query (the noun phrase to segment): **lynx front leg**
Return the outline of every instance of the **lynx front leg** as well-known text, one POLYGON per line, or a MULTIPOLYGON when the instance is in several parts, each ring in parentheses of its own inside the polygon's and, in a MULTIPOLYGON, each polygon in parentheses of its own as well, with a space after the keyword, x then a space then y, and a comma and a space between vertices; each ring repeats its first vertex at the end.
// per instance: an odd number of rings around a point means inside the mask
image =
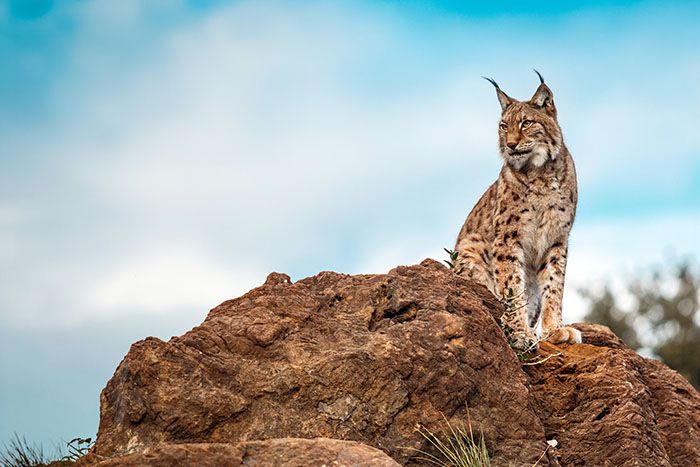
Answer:
POLYGON ((496 295, 505 302, 507 308, 504 317, 505 324, 513 330, 512 345, 519 350, 525 350, 531 348, 537 339, 533 330, 529 327, 527 317, 527 304, 529 298, 526 293, 525 262, 525 256, 517 228, 511 226, 513 216, 509 215, 508 220, 500 219, 496 221, 496 238, 494 246, 494 273, 496 285, 496 295))
POLYGON ((542 310, 542 330, 544 338, 553 343, 567 342, 576 343, 581 343, 581 333, 577 329, 563 325, 562 314, 562 304, 567 256, 567 246, 565 242, 555 242, 546 253, 538 270, 537 277, 541 292, 542 310))

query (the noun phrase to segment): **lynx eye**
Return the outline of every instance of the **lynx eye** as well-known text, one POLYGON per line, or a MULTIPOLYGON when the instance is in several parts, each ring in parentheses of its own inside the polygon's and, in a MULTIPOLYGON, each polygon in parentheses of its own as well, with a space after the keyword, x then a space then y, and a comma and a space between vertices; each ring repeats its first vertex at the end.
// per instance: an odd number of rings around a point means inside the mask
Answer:
POLYGON ((499 126, 501 130, 507 130, 508 126, 508 124, 504 122, 501 122, 499 126))
POLYGON ((524 120, 521 125, 523 129, 524 129, 532 125, 533 121, 529 120, 524 120))

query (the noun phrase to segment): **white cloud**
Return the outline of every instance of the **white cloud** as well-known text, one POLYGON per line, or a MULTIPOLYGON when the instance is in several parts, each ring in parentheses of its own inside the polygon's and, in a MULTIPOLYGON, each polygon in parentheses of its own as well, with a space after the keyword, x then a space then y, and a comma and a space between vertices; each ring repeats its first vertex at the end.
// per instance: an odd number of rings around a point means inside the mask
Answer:
POLYGON ((116 264, 113 270, 103 277, 95 278, 90 290, 85 291, 83 308, 98 313, 128 315, 128 313, 165 313, 177 309, 189 309, 200 311, 216 306, 216 302, 235 297, 262 283, 266 275, 251 265, 224 266, 201 252, 181 247, 169 247, 157 252, 147 252, 116 264))
MULTIPOLYGON (((282 268, 295 275, 316 272, 308 265, 342 265, 354 272, 384 272, 397 264, 417 262, 428 254, 443 260, 442 246, 450 246, 465 213, 498 172, 495 127, 499 109, 491 88, 478 77, 492 71, 517 84, 525 74, 501 65, 506 40, 489 41, 497 33, 493 23, 437 23, 418 27, 388 10, 356 8, 348 4, 240 2, 160 30, 148 22, 151 14, 141 1, 93 2, 80 7, 75 46, 52 89, 51 104, 61 119, 50 128, 31 129, 37 136, 24 143, 24 152, 42 157, 43 178, 34 171, 36 191, 17 192, 33 210, 32 232, 3 234, 0 258, 22 257, 24 262, 0 290, 3 309, 22 310, 17 316, 43 315, 47 321, 86 319, 94 313, 161 312, 178 304, 200 308, 261 281, 262 271, 282 268), (353 217, 380 206, 392 221, 369 225, 353 217), (435 206, 418 211, 411 203, 434 195, 435 206), (151 245, 163 243, 182 246, 151 250, 151 245)), ((637 97, 636 83, 621 91, 626 76, 608 76, 619 96, 596 94, 589 70, 579 76, 567 68, 570 42, 549 49, 547 76, 556 82, 565 131, 579 166, 581 186, 593 190, 623 173, 664 178, 656 190, 672 191, 690 163, 690 125, 669 123, 674 118, 691 121, 674 105, 661 108, 637 97), (671 154, 660 167, 653 158, 665 148, 671 154), (661 129, 672 137, 644 139, 661 129)), ((633 258, 641 259, 651 243, 611 244, 607 235, 629 236, 633 222, 621 221, 578 234, 586 225, 576 225, 569 278, 571 285, 633 258), (577 262, 577 247, 586 250, 577 262)))
POLYGON ((0 262, 8 264, 16 260, 18 246, 22 233, 22 228, 35 216, 31 209, 19 203, 0 202, 0 262))
POLYGON ((18 203, 0 202, 0 225, 5 227, 17 225, 26 222, 31 219, 32 213, 30 209, 18 203))
MULTIPOLYGON (((376 56, 376 43, 363 39, 346 40, 358 26, 353 20, 325 19, 336 26, 317 30, 318 11, 261 8, 266 15, 249 5, 222 12, 165 41, 158 60, 111 97, 100 96, 100 108, 109 108, 111 115, 103 124, 120 134, 120 141, 105 148, 102 140, 74 155, 84 164, 79 181, 115 202, 136 209, 170 208, 184 204, 218 206, 224 198, 235 216, 249 216, 254 212, 265 212, 275 219, 318 208, 319 197, 352 195, 368 180, 392 180, 440 165, 447 167, 467 154, 478 167, 483 148, 495 146, 490 122, 462 110, 470 97, 464 83, 449 75, 434 91, 402 95, 376 105, 374 95, 352 93, 336 84, 360 57, 371 62, 376 56), (145 100, 156 105, 144 118, 138 113, 145 100), (245 25, 257 20, 260 30, 253 33, 245 25), (102 154, 100 158, 81 157, 81 153, 102 154)), ((379 27, 365 17, 361 29, 371 31, 379 27)), ((389 44, 397 38, 383 37, 389 44)))
POLYGON ((168 315, 174 313, 181 319, 188 311, 195 318, 190 325, 201 318, 202 314, 222 301, 236 297, 263 283, 267 272, 262 270, 258 264, 224 264, 220 258, 213 258, 205 252, 189 245, 159 245, 150 251, 128 251, 128 256, 106 258, 104 269, 85 260, 53 264, 43 264, 37 270, 27 271, 17 270, 17 274, 7 276, 0 286, 0 304, 4 312, 0 318, 4 325, 33 328, 76 326, 86 322, 97 322, 119 316, 127 320, 145 315, 168 315), (33 291, 26 290, 29 284, 33 291))
POLYGON ((447 258, 447 254, 439 247, 435 248, 425 247, 425 245, 430 245, 434 239, 429 236, 407 235, 398 236, 393 242, 385 242, 369 250, 364 258, 358 262, 358 266, 350 273, 365 274, 385 274, 392 269, 400 265, 411 265, 419 263, 426 258, 432 258, 441 262, 447 258))

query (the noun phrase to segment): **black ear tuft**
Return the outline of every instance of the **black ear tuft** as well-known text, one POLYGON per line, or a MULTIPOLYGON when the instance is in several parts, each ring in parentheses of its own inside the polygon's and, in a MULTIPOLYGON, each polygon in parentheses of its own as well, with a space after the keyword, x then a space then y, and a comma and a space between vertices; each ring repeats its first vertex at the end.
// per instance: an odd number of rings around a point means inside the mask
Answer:
POLYGON ((540 73, 535 69, 533 69, 538 76, 540 80, 540 83, 543 84, 545 83, 544 79, 540 73))
POLYGON ((497 83, 494 79, 486 77, 481 77, 488 81, 496 88, 497 96, 503 112, 512 104, 513 100, 506 94, 502 91, 497 83))
POLYGON ((493 78, 487 77, 482 76, 482 78, 486 80, 492 84, 495 88, 500 90, 500 88, 496 81, 493 78))

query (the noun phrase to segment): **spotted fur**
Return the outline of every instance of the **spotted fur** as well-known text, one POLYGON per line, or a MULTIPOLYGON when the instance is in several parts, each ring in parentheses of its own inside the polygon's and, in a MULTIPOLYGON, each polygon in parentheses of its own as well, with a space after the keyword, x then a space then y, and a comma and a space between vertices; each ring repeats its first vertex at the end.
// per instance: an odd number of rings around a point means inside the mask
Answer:
POLYGON ((518 101, 505 94, 492 79, 502 110, 498 131, 500 153, 504 162, 497 181, 490 186, 472 210, 458 235, 455 250, 458 254, 454 269, 457 273, 482 283, 499 298, 505 299, 512 293, 511 304, 516 311, 513 321, 507 324, 514 330, 515 347, 528 348, 536 338, 536 330, 540 321, 544 338, 554 342, 581 342, 580 331, 562 324, 562 302, 569 233, 574 221, 577 202, 577 186, 574 162, 564 143, 551 90, 540 77, 541 83, 529 101, 518 101))

